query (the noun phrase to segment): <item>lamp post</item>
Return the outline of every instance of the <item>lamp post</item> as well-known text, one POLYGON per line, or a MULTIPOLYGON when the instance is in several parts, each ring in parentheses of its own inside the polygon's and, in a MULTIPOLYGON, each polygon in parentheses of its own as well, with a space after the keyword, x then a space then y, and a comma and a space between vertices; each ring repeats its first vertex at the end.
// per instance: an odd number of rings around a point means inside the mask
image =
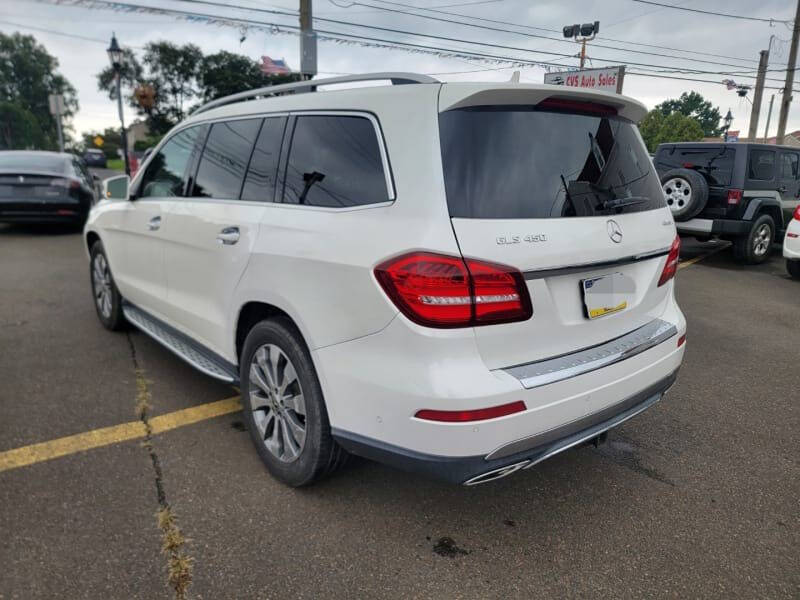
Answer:
POLYGON ((121 127, 121 139, 125 168, 125 172, 129 177, 131 174, 128 153, 127 137, 124 122, 123 108, 121 92, 121 73, 123 57, 123 52, 118 43, 114 34, 112 34, 111 42, 107 52, 115 75, 117 96, 118 109, 121 127))
POLYGON ((728 142, 728 131, 731 125, 733 120, 733 116, 731 113, 730 108, 724 118, 724 142, 728 142))

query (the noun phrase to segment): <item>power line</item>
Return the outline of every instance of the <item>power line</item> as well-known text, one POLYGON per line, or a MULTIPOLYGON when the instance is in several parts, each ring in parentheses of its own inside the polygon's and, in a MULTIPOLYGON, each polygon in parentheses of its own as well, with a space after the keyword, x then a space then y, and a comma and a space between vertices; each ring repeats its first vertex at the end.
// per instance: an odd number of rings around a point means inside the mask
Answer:
MULTIPOLYGON (((543 66, 548 65, 563 66, 543 61, 458 49, 373 37, 346 32, 317 29, 318 37, 323 41, 330 41, 342 43, 352 43, 368 47, 388 49, 401 49, 413 52, 432 54, 440 58, 460 58, 478 60, 496 64, 505 63, 522 66, 543 66)), ((81 1, 88 3, 93 8, 107 7, 113 10, 125 10, 165 15, 175 15, 190 22, 256 28, 272 33, 299 35, 301 27, 279 23, 262 22, 244 18, 228 17, 204 13, 185 11, 172 8, 159 8, 135 3, 106 0, 75 0, 71 6, 79 5, 81 1)), ((630 72, 636 75, 690 81, 688 78, 630 72)), ((718 80, 694 79, 699 82, 718 84, 718 80)), ((59 0, 35 0, 46 3, 57 3, 59 0)), ((782 89, 771 85, 768 89, 782 89)))
POLYGON ((783 19, 766 18, 752 17, 727 13, 723 13, 692 8, 657 2, 649 0, 632 0, 635 2, 667 8, 692 12, 716 16, 745 20, 773 23, 787 23, 791 22, 791 19, 781 20, 783 19))
MULTIPOLYGON (((379 6, 358 1, 350 2, 346 7, 338 4, 333 0, 328 1, 340 8, 348 8, 354 6, 361 6, 414 17, 492 31, 548 40, 560 43, 574 44, 574 41, 540 34, 529 33, 494 27, 429 15, 421 14, 398 9, 379 6)), ((624 52, 648 55, 674 59, 741 68, 742 65, 707 60, 696 58, 685 57, 668 54, 611 46, 595 42, 591 46, 601 48, 624 52)), ((399 3, 390 2, 398 6, 399 3)))
MULTIPOLYGON (((315 17, 314 20, 340 25, 370 29, 389 33, 434 39, 450 42, 478 45, 493 48, 568 58, 573 58, 573 54, 526 48, 473 40, 469 40, 374 25, 363 24, 335 19, 315 17)), ((218 7, 247 10, 275 15, 295 17, 295 15, 284 11, 259 8, 252 8, 218 2, 214 0, 178 0, 176 1, 194 4, 200 4, 218 7)), ((726 75, 733 75, 727 71, 712 71, 682 67, 676 67, 673 71, 687 74, 726 75)), ((626 64, 638 67, 646 67, 662 69, 669 68, 668 65, 635 62, 627 60, 626 64)), ((594 56, 592 60, 610 64, 620 63, 619 59, 602 58, 594 56)), ((101 4, 122 5, 127 7, 126 3, 108 0, 97 0, 101 4)), ((737 76, 755 79, 755 75, 748 75, 738 71, 737 76)), ((166 9, 161 8, 153 10, 167 11, 175 9, 166 9)), ((767 78, 768 80, 779 81, 775 78, 767 78)))
MULTIPOLYGON (((511 22, 463 14, 454 12, 444 11, 433 8, 418 7, 387 0, 375 0, 381 3, 424 11, 465 18, 491 23, 512 26, 525 29, 561 34, 560 30, 532 26, 511 22)), ((621 43, 658 49, 690 53, 694 55, 701 55, 753 63, 758 64, 757 60, 739 57, 703 52, 691 49, 684 49, 678 48, 619 39, 603 36, 604 39, 612 42, 621 43)))

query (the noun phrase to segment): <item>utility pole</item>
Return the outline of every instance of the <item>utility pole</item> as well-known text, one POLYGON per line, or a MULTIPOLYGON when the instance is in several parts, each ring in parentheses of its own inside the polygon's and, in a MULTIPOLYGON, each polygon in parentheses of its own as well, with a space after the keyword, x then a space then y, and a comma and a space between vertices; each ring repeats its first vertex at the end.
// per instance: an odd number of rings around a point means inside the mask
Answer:
POLYGON ((313 29, 312 0, 300 0, 300 19, 301 35, 300 39, 301 45, 301 78, 304 80, 311 80, 317 73, 317 45, 316 34, 313 29))
POLYGON ((582 41, 581 51, 580 56, 580 69, 583 70, 584 68, 586 53, 586 39, 585 37, 582 41))
POLYGON ((781 101, 778 127, 776 143, 779 145, 784 143, 784 139, 788 116, 789 109, 792 98, 792 90, 797 59, 798 43, 800 35, 800 0, 798 0, 795 18, 793 24, 793 32, 789 55, 785 84, 781 101))
POLYGON ((52 94, 48 96, 50 114, 54 116, 56 123, 59 148, 60 152, 64 153, 64 143, 62 125, 62 115, 65 111, 63 94, 52 94))
POLYGON ((763 143, 767 144, 769 125, 770 127, 771 116, 775 95, 776 94, 772 94, 770 100, 769 109, 767 119, 764 136, 763 143))
POLYGON ((762 101, 766 72, 769 59, 769 50, 761 50, 757 78, 755 89, 749 126, 748 140, 752 142, 756 140, 759 119, 762 101))

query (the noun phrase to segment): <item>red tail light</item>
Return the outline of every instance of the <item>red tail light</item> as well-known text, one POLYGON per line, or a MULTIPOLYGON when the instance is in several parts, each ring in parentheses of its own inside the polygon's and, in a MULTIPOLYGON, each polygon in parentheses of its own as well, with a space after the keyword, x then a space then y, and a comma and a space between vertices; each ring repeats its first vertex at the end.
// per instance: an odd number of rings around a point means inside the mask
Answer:
POLYGON ((727 196, 727 203, 730 205, 736 205, 740 203, 742 199, 743 195, 743 190, 739 189, 729 189, 727 196))
POLYGON ((532 315, 532 307, 524 279, 519 271, 502 265, 475 260, 424 252, 414 252, 387 261, 375 267, 375 276, 389 297, 403 314, 416 323, 427 326, 440 328, 463 327, 526 320, 532 315))
POLYGON ((798 204, 793 213, 793 219, 796 220, 800 221, 800 204, 798 204))
POLYGON ((65 178, 55 178, 50 180, 50 185, 52 186, 68 188, 72 189, 76 189, 80 188, 80 183, 78 180, 65 178))
POLYGON ((681 244, 680 238, 677 234, 671 245, 664 268, 660 277, 658 284, 659 287, 663 285, 675 276, 677 271, 681 244))
POLYGON ((505 416, 526 410, 526 404, 522 401, 517 401, 502 405, 480 409, 459 411, 450 411, 427 409, 419 410, 415 415, 416 418, 427 420, 445 422, 465 422, 485 420, 505 416))

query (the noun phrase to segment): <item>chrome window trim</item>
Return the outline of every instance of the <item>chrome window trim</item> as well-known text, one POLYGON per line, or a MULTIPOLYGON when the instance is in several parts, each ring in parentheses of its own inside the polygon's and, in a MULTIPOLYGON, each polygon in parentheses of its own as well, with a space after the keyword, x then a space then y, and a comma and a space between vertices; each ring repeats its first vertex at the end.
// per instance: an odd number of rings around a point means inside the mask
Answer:
POLYGON ((626 334, 604 343, 567 354, 502 369, 506 373, 518 379, 524 388, 529 389, 558 382, 609 366, 637 355, 677 335, 677 327, 673 324, 658 318, 626 334))
MULTIPOLYGON (((366 118, 372 123, 378 143, 384 174, 389 202, 396 201, 396 195, 391 168, 385 144, 385 139, 379 122, 376 116, 372 112, 361 110, 299 110, 297 111, 290 111, 290 116, 345 116, 366 118)), ((351 207, 331 207, 335 210, 340 210, 349 208, 351 207)), ((291 139, 290 144, 288 160, 291 154, 291 139)), ((360 206, 370 206, 376 204, 383 204, 384 202, 360 206)))
POLYGON ((668 246, 654 251, 632 255, 617 259, 591 262, 532 270, 524 271, 523 275, 526 280, 531 280, 570 274, 583 271, 620 266, 667 255, 670 249, 668 246))

